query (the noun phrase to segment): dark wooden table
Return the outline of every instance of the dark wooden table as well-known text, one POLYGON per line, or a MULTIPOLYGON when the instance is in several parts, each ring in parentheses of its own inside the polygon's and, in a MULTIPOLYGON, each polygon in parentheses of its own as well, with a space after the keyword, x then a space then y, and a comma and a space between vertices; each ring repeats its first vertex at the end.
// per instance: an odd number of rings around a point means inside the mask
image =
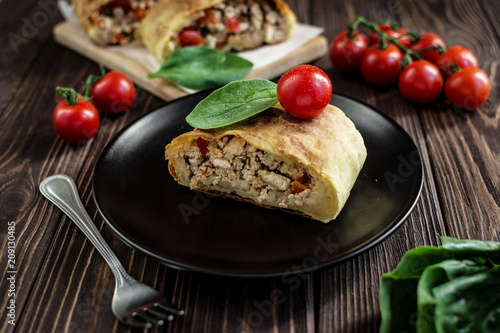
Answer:
POLYGON ((127 124, 165 102, 138 88, 138 105, 120 117, 104 118, 98 136, 87 144, 71 145, 58 138, 52 126, 51 115, 54 106, 59 99, 54 90, 55 86, 69 86, 81 90, 86 76, 98 72, 98 65, 54 42, 51 28, 63 18, 54 8, 55 0, 1 0, 0 5, 0 171, 0 266, 4 274, 0 286, 0 332, 123 332, 134 331, 116 321, 110 308, 114 279, 104 260, 73 223, 39 193, 38 186, 45 177, 60 172, 75 178, 85 206, 104 236, 132 276, 165 292, 175 304, 186 310, 186 316, 151 331, 171 332, 377 332, 380 322, 378 299, 379 277, 394 268, 406 250, 423 245, 439 245, 441 234, 467 239, 500 240, 500 127, 499 63, 500 59, 500 1, 438 1, 371 1, 289 0, 300 21, 324 27, 326 36, 330 41, 356 13, 373 20, 396 19, 409 30, 437 32, 449 45, 460 44, 472 49, 492 82, 492 92, 488 102, 475 112, 458 113, 443 98, 429 105, 419 106, 404 100, 395 87, 375 88, 355 75, 342 75, 333 69, 326 56, 314 63, 326 71, 333 80, 334 90, 370 104, 394 119, 410 134, 423 156, 425 179, 421 196, 414 210, 404 224, 388 238, 364 253, 342 263, 300 276, 297 283, 290 284, 280 278, 250 279, 220 277, 182 271, 166 267, 125 245, 111 232, 97 212, 91 194, 91 180, 94 166, 102 150, 114 135, 127 124), (11 285, 8 280, 8 223, 15 225, 15 297, 8 296, 11 285), (11 299, 15 299, 15 326, 8 324, 7 308, 11 299))

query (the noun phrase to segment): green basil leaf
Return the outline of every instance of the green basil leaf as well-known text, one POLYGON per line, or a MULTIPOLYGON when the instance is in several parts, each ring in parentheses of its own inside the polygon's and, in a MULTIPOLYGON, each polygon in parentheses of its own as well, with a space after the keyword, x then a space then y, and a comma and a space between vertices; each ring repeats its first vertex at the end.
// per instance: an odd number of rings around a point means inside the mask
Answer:
POLYGON ((165 78, 177 84, 191 89, 200 90, 216 88, 223 86, 228 83, 233 81, 242 79, 252 71, 253 63, 232 53, 227 54, 205 47, 188 47, 175 50, 172 54, 161 66, 157 72, 149 74, 150 79, 158 77, 165 78))
POLYGON ((256 79, 251 80, 239 81, 232 82, 216 90, 198 104, 187 117, 186 120, 191 126, 202 129, 211 129, 230 125, 250 117, 273 106, 278 101, 277 94, 277 84, 268 80, 256 79))

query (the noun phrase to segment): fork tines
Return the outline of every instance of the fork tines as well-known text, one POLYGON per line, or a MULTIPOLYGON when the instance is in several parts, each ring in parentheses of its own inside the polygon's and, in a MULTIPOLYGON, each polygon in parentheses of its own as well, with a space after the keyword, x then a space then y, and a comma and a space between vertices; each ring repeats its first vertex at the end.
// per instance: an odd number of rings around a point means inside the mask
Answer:
MULTIPOLYGON (((155 303, 154 306, 164 310, 164 311, 171 312, 179 316, 183 316, 185 312, 183 311, 185 310, 180 310, 176 308, 164 305, 159 303, 155 303)), ((173 315, 172 317, 171 321, 173 319, 173 315)))
POLYGON ((153 305, 146 307, 141 308, 134 311, 124 318, 124 321, 132 325, 144 327, 151 328, 153 324, 160 325, 160 326, 164 324, 166 320, 171 321, 175 318, 174 314, 180 316, 184 316, 184 310, 180 310, 176 308, 159 303, 154 303, 153 305))

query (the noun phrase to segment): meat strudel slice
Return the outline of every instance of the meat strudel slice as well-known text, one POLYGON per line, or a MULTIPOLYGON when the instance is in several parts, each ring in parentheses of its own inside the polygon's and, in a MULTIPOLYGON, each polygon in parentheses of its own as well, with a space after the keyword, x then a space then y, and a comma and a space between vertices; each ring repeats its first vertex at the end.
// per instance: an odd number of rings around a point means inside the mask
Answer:
POLYGON ((134 38, 135 31, 139 26, 152 7, 160 0, 72 0, 75 14, 80 24, 85 32, 94 43, 102 46, 111 45, 124 45, 130 43, 134 38))
POLYGON ((176 49, 188 46, 205 46, 226 52, 233 51, 238 51, 255 48, 265 44, 275 44, 286 40, 291 36, 292 30, 296 22, 296 17, 287 5, 281 0, 161 0, 155 7, 144 19, 137 31, 136 36, 159 60, 164 61, 176 49))
POLYGON ((345 204, 366 158, 367 153, 362 136, 341 110, 331 105, 318 117, 308 120, 301 120, 294 118, 285 112, 280 105, 275 106, 258 115, 236 124, 212 130, 195 130, 182 134, 165 147, 165 156, 168 161, 168 169, 177 182, 192 189, 250 202, 268 208, 279 208, 325 222, 335 219, 345 204))

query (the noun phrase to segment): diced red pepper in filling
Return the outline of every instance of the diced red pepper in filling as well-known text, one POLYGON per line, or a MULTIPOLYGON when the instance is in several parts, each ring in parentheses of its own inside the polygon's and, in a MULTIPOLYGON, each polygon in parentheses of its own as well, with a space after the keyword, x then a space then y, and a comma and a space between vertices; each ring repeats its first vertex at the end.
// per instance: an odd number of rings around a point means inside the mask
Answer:
POLYGON ((291 194, 296 194, 301 192, 307 189, 308 187, 308 186, 303 184, 296 180, 294 180, 291 185, 291 194))
POLYGON ((311 182, 311 180, 308 174, 304 174, 292 182, 291 187, 291 194, 296 194, 301 192, 308 188, 311 182))
POLYGON ((183 30, 178 36, 179 40, 179 44, 184 47, 185 46, 193 46, 200 45, 203 43, 203 39, 201 35, 198 31, 190 30, 183 30))
POLYGON ((141 19, 143 19, 146 15, 148 12, 148 10, 144 9, 137 8, 133 10, 134 15, 138 18, 141 19))
POLYGON ((130 0, 114 0, 110 2, 109 3, 109 8, 112 10, 116 8, 121 8, 126 11, 128 11, 132 9, 131 5, 130 0))
POLYGON ((308 174, 305 173, 296 180, 299 181, 301 184, 308 185, 306 186, 310 185, 311 180, 308 174))
POLYGON ((90 18, 91 22, 95 25, 98 25, 102 20, 101 18, 93 16, 93 17, 90 18))
POLYGON ((236 17, 231 17, 233 18, 228 18, 226 22, 227 30, 230 33, 236 33, 240 32, 240 20, 236 17))
POLYGON ((200 151, 203 155, 207 154, 209 152, 208 147, 209 142, 205 140, 200 137, 196 139, 196 142, 198 147, 200 151))
POLYGON ((113 42, 118 43, 120 43, 121 40, 125 38, 125 35, 121 34, 117 34, 113 36, 113 42))
POLYGON ((215 10, 210 8, 208 9, 206 9, 203 16, 197 19, 196 22, 197 23, 201 25, 213 25, 217 24, 217 20, 215 16, 215 10))
POLYGON ((188 30, 192 30, 195 28, 191 25, 186 25, 188 26, 184 26, 179 34, 184 31, 188 30))

